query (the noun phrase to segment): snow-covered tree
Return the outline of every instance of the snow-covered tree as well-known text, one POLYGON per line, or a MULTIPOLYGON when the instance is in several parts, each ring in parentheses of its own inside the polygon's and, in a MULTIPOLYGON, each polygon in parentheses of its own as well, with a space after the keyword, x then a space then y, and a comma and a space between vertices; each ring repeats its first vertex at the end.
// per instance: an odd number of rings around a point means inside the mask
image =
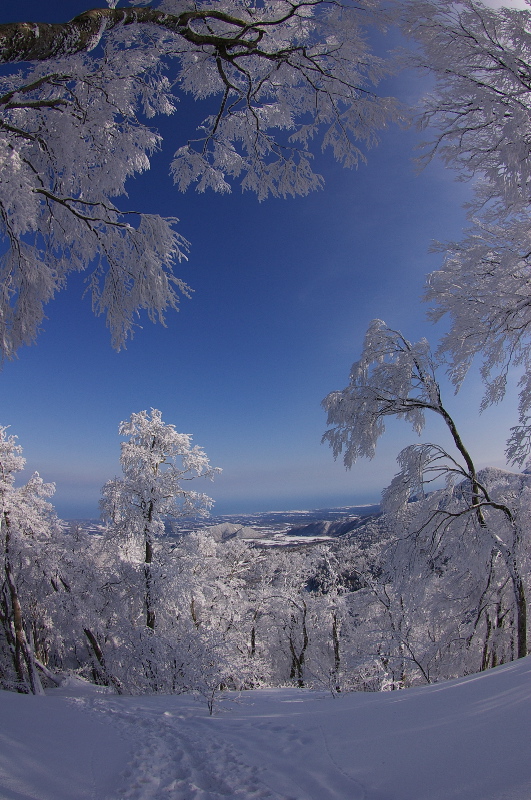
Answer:
POLYGON ((48 595, 45 607, 51 622, 51 629, 48 633, 48 666, 57 672, 80 671, 83 676, 97 684, 109 686, 119 693, 129 690, 124 679, 130 662, 127 640, 132 638, 128 612, 130 607, 132 582, 124 567, 122 554, 118 548, 110 549, 101 531, 87 530, 76 524, 68 527, 62 536, 56 538, 53 554, 59 568, 52 575, 53 592, 48 595), (123 649, 121 657, 117 658, 118 649, 123 649))
POLYGON ((151 408, 151 412, 144 411, 132 414, 130 420, 121 422, 118 433, 128 439, 121 446, 121 461, 124 477, 109 480, 103 488, 101 506, 103 517, 111 526, 109 535, 123 540, 132 559, 142 566, 144 577, 144 595, 143 602, 145 625, 153 631, 156 623, 156 591, 154 585, 158 571, 156 563, 155 542, 164 532, 165 519, 207 513, 213 502, 207 495, 188 488, 185 482, 198 478, 212 478, 222 470, 211 466, 203 449, 191 443, 191 435, 178 433, 173 425, 164 424, 160 410, 151 408))
POLYGON ((149 168, 151 154, 161 146, 161 137, 150 125, 155 114, 176 114, 179 92, 191 94, 197 100, 212 98, 194 141, 175 141, 171 171, 177 187, 227 192, 235 179, 260 197, 304 194, 322 185, 322 178, 312 171, 310 145, 315 136, 349 167, 364 159, 363 148, 375 143, 378 131, 399 114, 394 100, 377 96, 375 87, 388 68, 372 53, 364 32, 384 18, 378 0, 367 0, 346 6, 325 0, 274 0, 256 5, 243 0, 194 3, 166 0, 141 7, 92 9, 65 24, 17 23, 0 25, 0 63, 15 65, 11 74, 5 67, 0 82, 0 234, 2 238, 0 320, 0 343, 4 357, 12 357, 20 345, 33 342, 43 318, 43 308, 74 271, 87 271, 87 287, 96 314, 105 314, 114 346, 120 348, 132 333, 139 311, 160 322, 189 290, 172 269, 186 255, 187 243, 175 227, 178 220, 124 209, 116 198, 125 196, 126 179, 149 168))
POLYGON ((177 666, 174 679, 175 690, 195 692, 205 698, 211 710, 220 692, 227 689, 238 690, 261 685, 270 677, 265 654, 251 647, 255 605, 255 594, 251 588, 253 580, 267 556, 261 551, 242 540, 216 541, 208 530, 182 535, 165 560, 168 575, 166 595, 161 615, 161 625, 172 648, 172 659, 177 666))
POLYGON ((461 241, 437 245, 445 254, 442 267, 428 277, 427 300, 434 304, 431 313, 434 320, 447 316, 452 325, 441 341, 440 351, 451 358, 449 373, 458 389, 476 355, 483 357, 482 374, 487 387, 482 406, 498 402, 504 396, 509 366, 523 367, 520 398, 520 423, 512 432, 507 453, 510 460, 522 465, 530 451, 531 399, 529 348, 530 204, 531 156, 531 9, 490 8, 477 0, 454 2, 447 0, 411 0, 403 5, 401 16, 405 30, 420 46, 410 61, 435 76, 435 86, 423 101, 421 122, 431 136, 422 160, 438 155, 464 179, 474 179, 474 197, 468 208, 471 226, 461 241))
POLYGON ((477 0, 407 0, 401 4, 400 14, 404 31, 420 45, 407 60, 435 77, 435 87, 423 100, 422 125, 436 136, 426 147, 424 160, 439 154, 448 165, 459 169, 465 177, 479 176, 486 179, 493 194, 504 197, 509 203, 520 202, 528 203, 527 187, 531 178, 530 142, 531 124, 531 100, 530 93, 531 71, 531 15, 529 9, 492 8, 477 0))
POLYGON ((323 401, 330 427, 322 438, 329 443, 336 458, 342 453, 347 469, 360 457, 373 458, 378 438, 385 432, 385 417, 405 418, 419 435, 424 427, 426 412, 433 412, 444 421, 456 450, 455 456, 440 444, 425 443, 408 446, 398 456, 400 470, 383 494, 383 508, 388 512, 400 516, 407 512, 410 499, 425 497, 426 487, 445 479, 445 501, 437 494, 427 501, 428 515, 420 528, 429 526, 434 540, 441 538, 449 526, 462 517, 468 517, 503 559, 512 584, 516 621, 518 658, 527 655, 527 600, 520 559, 521 539, 525 529, 520 526, 514 510, 503 500, 491 495, 485 483, 480 480, 469 452, 465 446, 453 419, 444 406, 435 371, 435 364, 426 339, 412 345, 400 332, 390 329, 380 320, 374 320, 367 331, 361 358, 352 365, 349 385, 342 390, 330 393, 323 401))
MULTIPOLYGON (((0 604, 0 622, 2 626, 4 654, 10 659, 13 677, 10 681, 21 691, 30 691, 35 694, 43 693, 37 667, 46 672, 45 666, 39 662, 35 652, 35 621, 43 609, 38 606, 42 598, 34 595, 42 582, 46 583, 48 592, 51 591, 51 571, 46 558, 52 536, 61 528, 48 499, 55 491, 53 484, 45 484, 36 472, 25 485, 15 486, 16 475, 24 468, 25 461, 15 436, 7 434, 7 427, 1 426, 0 431, 0 543, 2 556, 2 570, 0 604), (31 614, 30 603, 34 608, 31 614)), ((9 674, 1 677, 4 685, 10 685, 9 674)))
MULTIPOLYGON (((380 606, 380 635, 382 656, 391 675, 401 685, 438 681, 481 670, 516 657, 517 645, 516 605, 507 566, 484 526, 478 525, 476 517, 467 513, 458 487, 454 493, 445 488, 433 492, 427 497, 410 503, 403 515, 387 515, 387 524, 395 535, 380 559, 380 572, 369 587, 380 606)), ((486 521, 500 537, 511 536, 500 520, 485 511, 486 521)), ((499 502, 501 496, 485 474, 480 473, 482 483, 499 502)), ((528 567, 523 552, 517 552, 520 571, 525 577, 528 567)))
POLYGON ((530 348, 531 304, 529 295, 531 230, 529 214, 528 210, 491 221, 479 220, 460 242, 445 243, 438 248, 444 252, 444 262, 440 269, 429 275, 426 299, 434 304, 429 314, 435 322, 448 314, 452 324, 441 340, 439 352, 450 360, 449 375, 458 390, 475 358, 480 353, 482 358, 481 373, 486 389, 480 408, 500 402, 505 395, 509 370, 516 367, 520 372, 519 424, 512 429, 506 453, 509 461, 522 465, 529 457, 531 441, 531 371, 530 348))
MULTIPOLYGON (((441 417, 449 430, 454 444, 464 463, 465 474, 474 484, 475 470, 472 460, 461 439, 454 421, 442 403, 440 388, 435 375, 436 366, 427 340, 423 339, 413 345, 400 332, 388 328, 383 321, 377 319, 372 321, 366 334, 361 359, 352 365, 349 384, 344 390, 331 392, 323 401, 323 406, 327 412, 329 429, 324 434, 323 441, 329 443, 336 459, 342 452, 345 466, 349 469, 359 457, 374 457, 378 439, 385 431, 385 417, 401 418, 410 423, 418 435, 424 428, 426 411, 430 411, 441 417)), ((472 503, 479 503, 479 490, 473 486, 472 503)), ((414 491, 419 487, 411 485, 410 490, 414 491)))

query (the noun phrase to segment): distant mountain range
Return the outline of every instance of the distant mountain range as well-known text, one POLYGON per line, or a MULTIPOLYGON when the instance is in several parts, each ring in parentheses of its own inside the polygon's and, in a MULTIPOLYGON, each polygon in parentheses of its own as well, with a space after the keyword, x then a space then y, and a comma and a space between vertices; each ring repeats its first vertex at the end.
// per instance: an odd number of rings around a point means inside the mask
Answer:
POLYGON ((241 529, 241 533, 237 534, 238 538, 267 539, 280 536, 329 538, 338 536, 353 530, 365 519, 380 514, 380 505, 363 505, 307 510, 273 511, 244 514, 212 516, 208 518, 175 520, 171 524, 173 533, 181 533, 208 528, 213 529, 215 536, 219 526, 233 526, 241 529), (254 535, 250 535, 250 528, 254 531, 254 535))
MULTIPOLYGON (((189 518, 168 521, 167 530, 170 535, 180 535, 198 530, 208 529, 217 541, 226 541, 233 538, 267 541, 280 544, 294 543, 298 540, 330 539, 352 532, 366 521, 368 517, 378 516, 381 510, 379 505, 363 505, 307 510, 273 511, 244 514, 189 518)), ((70 527, 78 526, 84 530, 96 533, 101 532, 103 526, 99 520, 69 520, 70 527)))

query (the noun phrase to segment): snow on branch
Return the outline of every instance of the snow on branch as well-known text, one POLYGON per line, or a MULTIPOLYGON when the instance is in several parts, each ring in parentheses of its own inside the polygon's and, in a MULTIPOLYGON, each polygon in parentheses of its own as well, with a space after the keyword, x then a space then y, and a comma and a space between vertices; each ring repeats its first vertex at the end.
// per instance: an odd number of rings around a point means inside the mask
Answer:
POLYGON ((323 406, 328 414, 328 425, 333 426, 323 435, 323 441, 329 443, 336 459, 343 451, 345 467, 350 468, 359 457, 373 458, 378 438, 385 432, 385 418, 391 416, 407 420, 419 435, 425 424, 425 410, 440 412, 441 406, 439 388, 435 378, 435 365, 426 339, 413 344, 404 338, 401 333, 388 328, 382 320, 373 320, 367 332, 361 357, 352 367, 349 385, 343 390, 330 393, 323 401, 323 406))
POLYGON ((348 7, 322 0, 295 3, 279 0, 253 7, 241 0, 213 5, 207 2, 188 8, 173 0, 155 6, 93 9, 64 24, 18 23, 0 25, 0 62, 14 65, 12 73, 0 77, 0 235, 3 247, 0 268, 0 343, 4 357, 12 358, 21 345, 33 342, 40 328, 46 303, 65 286, 69 272, 88 270, 94 311, 106 313, 114 347, 121 348, 134 330, 137 314, 145 310, 150 319, 163 320, 165 310, 176 308, 179 294, 188 294, 188 287, 172 273, 186 252, 186 242, 175 228, 176 220, 140 213, 135 222, 118 207, 116 199, 126 194, 126 180, 148 169, 153 152, 161 147, 162 139, 147 122, 157 114, 173 114, 181 91, 199 100, 218 96, 217 109, 199 124, 196 139, 176 144, 170 172, 178 189, 229 191, 234 180, 260 197, 305 194, 322 186, 322 178, 312 170, 312 149, 317 135, 342 163, 353 167, 365 159, 364 150, 376 143, 380 130, 402 115, 395 100, 377 95, 376 85, 390 70, 389 63, 373 54, 364 35, 368 26, 382 24, 386 18, 377 0, 367 0, 348 7))

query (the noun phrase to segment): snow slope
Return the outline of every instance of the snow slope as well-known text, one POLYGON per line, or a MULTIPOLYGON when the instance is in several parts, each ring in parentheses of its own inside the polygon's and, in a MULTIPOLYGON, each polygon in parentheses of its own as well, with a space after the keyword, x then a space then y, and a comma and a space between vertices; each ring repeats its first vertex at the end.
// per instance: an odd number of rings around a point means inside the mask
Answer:
POLYGON ((481 674, 424 688, 379 694, 357 693, 334 698, 325 693, 291 689, 251 691, 234 702, 224 702, 218 714, 210 718, 205 705, 184 696, 119 697, 102 693, 76 680, 42 698, 0 692, 0 799, 7 800, 226 800, 520 800, 531 799, 531 657, 481 674))

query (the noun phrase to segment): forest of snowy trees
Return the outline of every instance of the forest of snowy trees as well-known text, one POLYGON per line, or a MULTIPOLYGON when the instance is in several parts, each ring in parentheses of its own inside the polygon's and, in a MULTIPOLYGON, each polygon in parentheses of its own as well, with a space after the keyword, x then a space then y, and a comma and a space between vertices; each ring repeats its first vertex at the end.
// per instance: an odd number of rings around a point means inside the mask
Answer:
POLYGON ((195 691, 212 706, 221 690, 291 685, 343 691, 397 689, 478 671, 521 656, 519 588, 525 598, 529 568, 524 547, 530 506, 531 476, 490 469, 475 474, 474 483, 467 478, 424 499, 368 519, 351 534, 325 544, 271 548, 237 538, 217 541, 208 528, 177 536, 167 535, 168 520, 209 508, 209 498, 184 486, 186 480, 215 475, 204 452, 153 411, 136 414, 121 425, 123 478, 110 480, 103 488, 102 511, 106 524, 99 533, 60 523, 47 499, 53 490, 36 475, 23 487, 15 487, 15 479, 24 462, 15 438, 2 429, 2 485, 5 579, 0 612, 3 630, 1 660, 2 687, 37 692, 72 672, 122 693, 195 691), (522 579, 515 585, 513 571, 522 579))
POLYGON ((17 479, 25 463, 15 435, 0 427, 0 537, 3 564, 0 603, 0 685, 38 694, 70 670, 121 693, 196 691, 212 706, 220 690, 294 684, 340 691, 395 689, 459 676, 527 655, 531 474, 476 468, 473 453, 442 397, 440 375, 447 373, 458 391, 475 357, 480 360, 485 391, 478 408, 503 401, 510 369, 521 373, 519 423, 508 432, 507 460, 521 470, 531 450, 530 269, 529 183, 531 178, 531 10, 490 9, 477 0, 363 0, 359 3, 224 0, 194 4, 173 0, 121 9, 109 0, 109 8, 90 11, 63 25, 0 24, 0 63, 15 66, 0 76, 0 229, 4 247, 0 262, 0 338, 4 360, 37 338, 46 304, 64 287, 69 272, 88 270, 94 312, 106 315, 114 347, 123 346, 141 309, 160 322, 190 290, 172 271, 188 248, 173 219, 122 210, 126 179, 145 169, 160 140, 147 121, 173 110, 176 89, 220 100, 194 143, 178 143, 171 169, 178 189, 227 191, 236 180, 262 197, 307 193, 321 184, 311 167, 311 147, 317 142, 352 167, 393 121, 418 122, 427 132, 421 163, 438 157, 475 188, 462 241, 439 244, 441 268, 427 277, 426 298, 432 320, 448 320, 447 331, 433 351, 426 340, 413 343, 378 319, 371 323, 345 389, 331 392, 323 401, 329 424, 323 438, 349 469, 358 458, 373 458, 387 417, 403 418, 420 435, 430 411, 443 421, 448 441, 414 443, 398 454, 399 471, 382 496, 382 515, 329 545, 269 550, 238 539, 219 543, 205 530, 174 538, 165 535, 169 519, 207 513, 212 501, 187 483, 216 477, 204 451, 151 408, 121 423, 123 477, 109 480, 102 489, 102 533, 69 528, 57 518, 50 501, 54 489, 36 474, 23 486, 17 479), (381 77, 406 68, 433 75, 433 87, 418 110, 409 109, 377 92, 381 77), (371 51, 367 30, 399 28, 410 47, 386 57, 371 51))

